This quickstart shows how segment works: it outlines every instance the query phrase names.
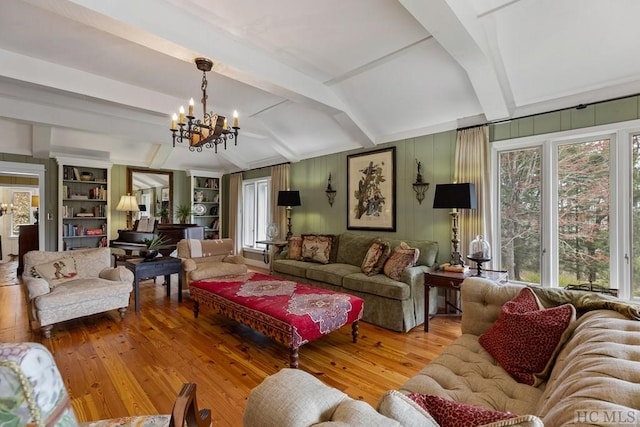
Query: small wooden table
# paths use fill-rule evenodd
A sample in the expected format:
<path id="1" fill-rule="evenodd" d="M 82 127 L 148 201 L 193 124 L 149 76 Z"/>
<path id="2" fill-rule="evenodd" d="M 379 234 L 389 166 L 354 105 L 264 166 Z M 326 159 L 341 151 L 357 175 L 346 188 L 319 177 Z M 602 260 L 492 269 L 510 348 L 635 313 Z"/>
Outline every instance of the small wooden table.
<path id="1" fill-rule="evenodd" d="M 255 242 L 259 244 L 264 244 L 266 247 L 263 252 L 263 260 L 265 264 L 269 265 L 269 271 L 272 272 L 271 265 L 271 260 L 273 256 L 277 256 L 288 244 L 287 240 L 260 240 Z M 272 255 L 270 249 L 270 245 L 275 247 L 274 253 Z"/>
<path id="2" fill-rule="evenodd" d="M 149 261 L 142 258 L 135 258 L 124 260 L 124 266 L 134 273 L 134 280 L 135 310 L 137 313 L 140 308 L 140 288 L 139 283 L 142 278 L 165 275 L 166 291 L 166 296 L 170 298 L 171 274 L 178 273 L 178 302 L 182 301 L 181 259 L 167 256 L 162 256 Z"/>
<path id="3" fill-rule="evenodd" d="M 431 270 L 425 274 L 424 280 L 425 290 L 425 312 L 424 331 L 428 333 L 429 327 L 429 313 L 430 309 L 429 298 L 429 292 L 432 287 L 438 287 L 448 289 L 459 290 L 461 284 L 465 278 L 476 276 L 478 270 L 470 268 L 467 272 L 463 273 L 443 271 L 441 270 Z M 501 283 L 506 283 L 508 280 L 508 273 L 503 271 L 491 271 L 483 270 L 483 277 Z"/>

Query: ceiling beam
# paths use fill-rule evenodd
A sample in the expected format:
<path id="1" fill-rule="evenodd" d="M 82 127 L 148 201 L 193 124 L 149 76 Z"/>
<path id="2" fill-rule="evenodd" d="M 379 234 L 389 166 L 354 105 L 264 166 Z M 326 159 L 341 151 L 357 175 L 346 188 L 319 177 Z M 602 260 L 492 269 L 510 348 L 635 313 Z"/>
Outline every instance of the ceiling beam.
<path id="1" fill-rule="evenodd" d="M 62 0 L 55 2 L 44 0 L 25 0 L 32 4 L 63 16 L 192 64 L 195 56 L 205 55 L 215 60 L 214 72 L 298 103 L 309 104 L 332 115 L 344 113 L 348 119 L 353 116 L 349 108 L 330 87 L 272 58 L 268 54 L 242 42 L 182 7 L 161 0 L 147 1 L 112 0 L 105 2 L 86 0 Z M 352 125 L 361 129 L 361 137 L 370 138 L 371 133 L 355 120 L 351 119 Z M 149 8 L 153 8 L 154 19 L 149 19 Z"/>
<path id="2" fill-rule="evenodd" d="M 484 32 L 469 3 L 458 0 L 398 0 L 461 66 L 465 69 L 485 114 L 486 120 L 498 120 L 510 117 L 513 104 L 513 99 L 509 85 L 502 79 L 492 60 Z"/>

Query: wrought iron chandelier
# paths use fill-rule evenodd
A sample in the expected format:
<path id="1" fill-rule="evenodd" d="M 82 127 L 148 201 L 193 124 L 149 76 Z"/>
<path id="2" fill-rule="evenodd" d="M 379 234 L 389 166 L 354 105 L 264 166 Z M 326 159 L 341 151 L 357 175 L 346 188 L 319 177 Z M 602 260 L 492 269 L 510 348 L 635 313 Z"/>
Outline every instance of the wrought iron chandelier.
<path id="1" fill-rule="evenodd" d="M 239 128 L 238 123 L 238 113 L 234 110 L 233 117 L 232 126 L 229 128 L 226 117 L 211 112 L 207 112 L 206 101 L 207 103 L 207 95 L 206 91 L 208 83 L 206 77 L 206 73 L 212 69 L 213 63 L 210 59 L 204 58 L 195 58 L 196 67 L 203 72 L 202 82 L 201 86 L 202 92 L 203 119 L 195 119 L 194 112 L 194 102 L 193 98 L 189 99 L 188 114 L 185 115 L 184 106 L 180 106 L 179 115 L 174 113 L 172 118 L 171 129 L 173 141 L 173 148 L 178 143 L 188 142 L 190 151 L 202 152 L 203 148 L 214 148 L 216 154 L 218 145 L 223 144 L 225 151 L 227 144 L 227 140 L 234 140 L 234 145 L 237 145 Z"/>

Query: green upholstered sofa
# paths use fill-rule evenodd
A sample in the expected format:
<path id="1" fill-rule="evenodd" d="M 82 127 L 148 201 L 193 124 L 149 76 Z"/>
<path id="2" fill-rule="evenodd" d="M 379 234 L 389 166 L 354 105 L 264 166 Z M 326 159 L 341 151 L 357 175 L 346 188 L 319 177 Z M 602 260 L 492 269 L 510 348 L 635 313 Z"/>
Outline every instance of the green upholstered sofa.
<path id="1" fill-rule="evenodd" d="M 425 318 L 424 295 L 424 272 L 435 264 L 438 252 L 438 242 L 423 240 L 405 240 L 347 232 L 334 236 L 330 264 L 325 264 L 289 259 L 286 249 L 272 262 L 272 271 L 273 275 L 335 291 L 349 293 L 365 300 L 363 320 L 392 330 L 406 332 L 423 323 Z M 374 241 L 379 238 L 388 241 L 392 249 L 404 241 L 411 247 L 419 248 L 420 254 L 416 266 L 404 269 L 400 281 L 394 280 L 382 274 L 367 276 L 361 270 L 363 259 Z"/>

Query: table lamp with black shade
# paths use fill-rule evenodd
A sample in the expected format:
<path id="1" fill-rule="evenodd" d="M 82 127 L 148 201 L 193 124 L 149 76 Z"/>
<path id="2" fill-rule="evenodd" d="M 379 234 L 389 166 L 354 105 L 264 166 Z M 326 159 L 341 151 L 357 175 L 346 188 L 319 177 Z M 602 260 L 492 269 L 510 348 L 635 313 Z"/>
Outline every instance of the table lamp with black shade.
<path id="1" fill-rule="evenodd" d="M 301 206 L 300 196 L 299 191 L 295 190 L 296 191 L 279 191 L 278 194 L 277 206 L 282 207 L 286 207 L 287 211 L 287 232 L 286 239 L 288 240 L 292 237 L 291 208 L 295 206 Z"/>
<path id="2" fill-rule="evenodd" d="M 436 185 L 433 208 L 436 209 L 451 209 L 450 213 L 452 220 L 452 238 L 453 252 L 452 250 L 450 265 L 454 265 L 465 266 L 459 251 L 458 222 L 458 209 L 477 209 L 477 204 L 475 186 L 473 183 L 463 183 L 461 184 L 440 184 Z"/>

